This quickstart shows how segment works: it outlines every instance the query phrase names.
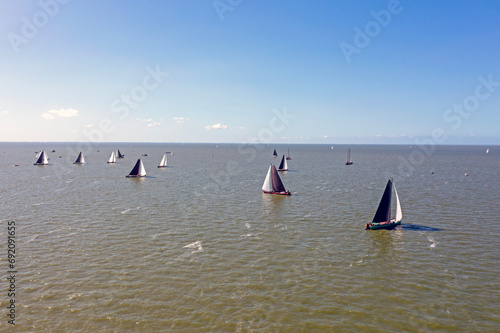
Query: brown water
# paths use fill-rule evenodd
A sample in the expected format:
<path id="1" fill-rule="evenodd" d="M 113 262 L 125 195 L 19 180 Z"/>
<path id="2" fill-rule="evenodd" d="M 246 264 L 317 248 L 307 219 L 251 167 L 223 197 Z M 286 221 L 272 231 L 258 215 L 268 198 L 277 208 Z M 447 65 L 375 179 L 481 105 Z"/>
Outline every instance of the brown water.
<path id="1" fill-rule="evenodd" d="M 252 332 L 496 332 L 500 326 L 500 262 L 499 257 L 500 147 L 472 146 L 439 146 L 431 155 L 418 155 L 419 147 L 397 146 L 351 146 L 354 165 L 344 166 L 347 146 L 307 145 L 269 145 L 255 146 L 200 144 L 102 144 L 93 147 L 50 143 L 0 143 L 1 248 L 0 271 L 7 277 L 7 221 L 17 222 L 16 327 L 7 323 L 8 281 L 0 282 L 1 319 L 0 330 L 24 332 Z M 364 231 L 364 224 L 371 221 L 389 176 L 393 176 L 403 208 L 403 226 L 395 230 Z M 290 146 L 289 172 L 280 173 L 285 187 L 293 193 L 290 197 L 262 194 L 261 188 L 270 162 L 280 164 L 272 155 L 273 148 L 284 154 Z M 143 162 L 149 176 L 145 179 L 124 178 L 144 152 Z M 35 151 L 55 149 L 47 166 L 34 166 Z M 118 148 L 127 156 L 115 165 L 106 164 L 110 151 Z M 165 151 L 172 151 L 166 169 L 155 168 Z M 71 164 L 82 149 L 88 164 L 81 166 Z M 402 159 L 414 161 L 407 165 Z"/>

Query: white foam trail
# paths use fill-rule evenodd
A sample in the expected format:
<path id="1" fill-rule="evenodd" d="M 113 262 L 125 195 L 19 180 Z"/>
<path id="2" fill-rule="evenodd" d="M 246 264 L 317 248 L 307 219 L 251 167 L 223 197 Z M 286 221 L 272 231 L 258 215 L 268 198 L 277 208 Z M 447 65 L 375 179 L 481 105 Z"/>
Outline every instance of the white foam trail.
<path id="1" fill-rule="evenodd" d="M 194 253 L 203 251 L 203 247 L 202 246 L 201 241 L 196 241 L 196 242 L 189 244 L 183 247 L 186 248 L 191 248 L 195 250 L 190 253 Z"/>

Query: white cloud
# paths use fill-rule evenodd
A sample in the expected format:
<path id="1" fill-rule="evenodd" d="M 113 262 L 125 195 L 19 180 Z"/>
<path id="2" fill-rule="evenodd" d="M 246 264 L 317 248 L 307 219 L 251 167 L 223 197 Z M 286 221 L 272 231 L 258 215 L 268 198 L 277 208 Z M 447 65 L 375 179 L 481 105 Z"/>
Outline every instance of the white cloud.
<path id="1" fill-rule="evenodd" d="M 328 135 L 324 135 L 323 138 L 323 139 L 327 139 L 328 137 Z"/>
<path id="2" fill-rule="evenodd" d="M 240 126 L 236 126 L 233 128 L 237 129 L 242 130 L 246 129 L 246 127 Z"/>
<path id="3" fill-rule="evenodd" d="M 215 124 L 210 126 L 205 126 L 203 127 L 207 130 L 218 129 L 225 129 L 223 130 L 227 129 L 228 126 L 224 125 L 220 123 Z"/>
<path id="4" fill-rule="evenodd" d="M 4 114 L 9 114 L 10 112 L 5 110 L 0 113 Z"/>
<path id="5" fill-rule="evenodd" d="M 94 126 L 93 124 L 89 124 L 84 127 L 89 128 L 90 128 Z"/>
<path id="6" fill-rule="evenodd" d="M 185 121 L 189 121 L 190 119 L 191 118 L 179 117 L 174 117 L 173 119 L 177 121 L 177 123 L 184 123 Z"/>
<path id="7" fill-rule="evenodd" d="M 78 116 L 79 111 L 71 108 L 67 109 L 58 109 L 60 110 L 53 109 L 46 112 L 41 115 L 41 117 L 48 120 L 49 119 L 53 119 L 56 117 L 65 117 L 63 118 L 69 117 L 73 117 Z"/>
<path id="8" fill-rule="evenodd" d="M 158 126 L 162 124 L 161 122 L 152 122 L 154 123 L 149 123 L 147 126 L 149 127 Z"/>

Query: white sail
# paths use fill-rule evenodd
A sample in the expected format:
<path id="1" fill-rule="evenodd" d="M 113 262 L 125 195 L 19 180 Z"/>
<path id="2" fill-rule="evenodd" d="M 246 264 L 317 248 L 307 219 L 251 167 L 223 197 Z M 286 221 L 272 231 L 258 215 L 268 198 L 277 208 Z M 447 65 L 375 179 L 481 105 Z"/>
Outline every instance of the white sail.
<path id="1" fill-rule="evenodd" d="M 272 192 L 273 189 L 271 179 L 271 166 L 270 166 L 263 185 L 262 188 L 262 190 L 265 192 Z"/>
<path id="2" fill-rule="evenodd" d="M 138 176 L 141 177 L 145 177 L 146 175 L 146 171 L 143 164 L 142 160 L 140 160 L 140 167 Z"/>
<path id="3" fill-rule="evenodd" d="M 107 163 L 116 163 L 116 158 L 115 153 L 116 152 L 112 151 L 111 155 Z"/>
<path id="4" fill-rule="evenodd" d="M 288 170 L 287 161 L 285 157 L 284 164 L 284 170 Z"/>
<path id="5" fill-rule="evenodd" d="M 167 167 L 167 156 L 166 152 L 163 156 L 163 157 L 159 165 L 157 166 L 160 167 Z"/>
<path id="6" fill-rule="evenodd" d="M 395 220 L 396 222 L 400 222 L 402 219 L 402 211 L 398 195 L 396 189 L 395 185 L 393 185 L 396 199 L 396 215 Z"/>

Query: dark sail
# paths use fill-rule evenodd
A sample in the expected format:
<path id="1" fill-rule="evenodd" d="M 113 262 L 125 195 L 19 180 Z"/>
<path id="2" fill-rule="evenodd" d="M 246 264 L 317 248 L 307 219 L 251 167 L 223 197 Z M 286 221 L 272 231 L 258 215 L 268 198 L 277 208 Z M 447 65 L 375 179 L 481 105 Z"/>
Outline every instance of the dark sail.
<path id="1" fill-rule="evenodd" d="M 279 156 L 278 155 L 276 151 L 276 149 L 274 149 L 273 156 L 275 157 Z"/>
<path id="2" fill-rule="evenodd" d="M 284 186 L 280 178 L 275 166 L 273 164 L 271 171 L 272 183 L 273 191 L 278 192 L 284 192 L 286 191 Z"/>
<path id="3" fill-rule="evenodd" d="M 44 159 L 45 152 L 43 150 L 39 155 L 38 160 L 34 163 L 37 164 L 42 164 Z"/>
<path id="4" fill-rule="evenodd" d="M 139 158 L 135 165 L 131 172 L 130 172 L 129 176 L 138 176 L 140 172 L 140 164 L 141 160 Z"/>
<path id="5" fill-rule="evenodd" d="M 380 202 L 376 213 L 374 217 L 372 222 L 385 222 L 390 220 L 391 205 L 392 187 L 392 181 L 389 179 L 385 189 L 384 193 Z"/>
<path id="6" fill-rule="evenodd" d="M 124 156 L 119 150 L 118 148 L 117 153 L 117 158 L 124 158 Z"/>
<path id="7" fill-rule="evenodd" d="M 281 162 L 278 169 L 281 170 L 282 170 L 286 167 L 284 165 L 285 163 L 285 155 L 283 155 Z"/>

